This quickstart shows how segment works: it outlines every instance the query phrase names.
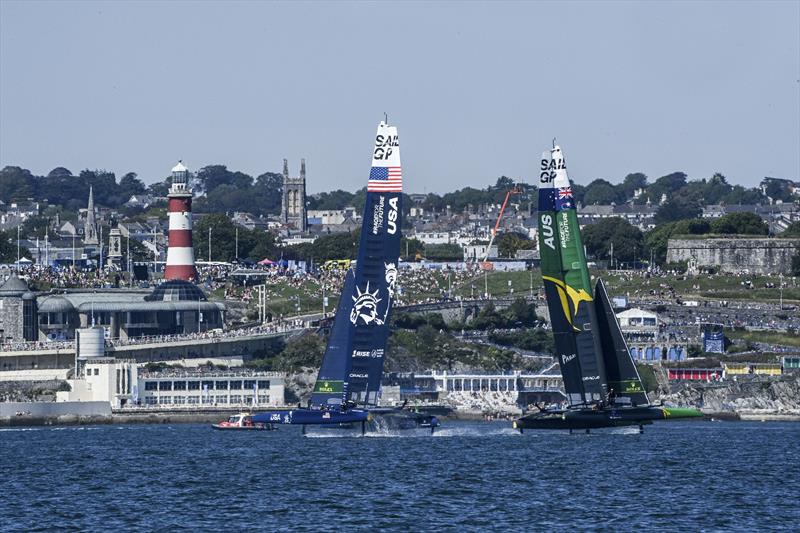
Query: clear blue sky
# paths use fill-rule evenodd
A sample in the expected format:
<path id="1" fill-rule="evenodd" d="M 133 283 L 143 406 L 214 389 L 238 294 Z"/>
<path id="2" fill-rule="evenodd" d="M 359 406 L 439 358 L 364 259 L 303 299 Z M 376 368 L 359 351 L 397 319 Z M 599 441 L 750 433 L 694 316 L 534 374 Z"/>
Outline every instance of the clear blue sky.
<path id="1" fill-rule="evenodd" d="M 540 153 L 557 137 L 578 184 L 600 176 L 617 183 L 628 172 L 643 171 L 653 179 L 679 169 L 698 179 L 721 171 L 732 182 L 753 186 L 765 175 L 800 179 L 800 1 L 752 2 L 316 3 L 114 2 L 21 2 L 0 0 L 0 166 L 20 165 L 42 175 L 60 164 L 75 172 L 87 167 L 138 173 L 147 183 L 164 178 L 179 157 L 193 169 L 216 162 L 255 175 L 268 170 L 278 171 L 285 156 L 296 174 L 301 156 L 308 159 L 309 190 L 356 189 L 366 184 L 373 133 L 385 111 L 400 130 L 406 191 L 442 192 L 468 185 L 484 187 L 501 175 L 533 181 Z"/>

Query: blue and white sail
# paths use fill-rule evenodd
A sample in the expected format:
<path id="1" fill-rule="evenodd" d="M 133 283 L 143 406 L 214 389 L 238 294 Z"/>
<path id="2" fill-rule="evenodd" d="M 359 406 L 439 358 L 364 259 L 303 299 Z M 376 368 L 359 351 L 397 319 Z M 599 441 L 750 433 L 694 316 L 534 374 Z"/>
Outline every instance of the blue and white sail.
<path id="1" fill-rule="evenodd" d="M 344 405 L 375 406 L 378 402 L 392 306 L 395 296 L 402 221 L 402 173 L 399 142 L 396 128 L 381 121 L 375 137 L 356 266 L 348 272 L 323 361 L 311 400 L 313 406 L 332 408 Z"/>

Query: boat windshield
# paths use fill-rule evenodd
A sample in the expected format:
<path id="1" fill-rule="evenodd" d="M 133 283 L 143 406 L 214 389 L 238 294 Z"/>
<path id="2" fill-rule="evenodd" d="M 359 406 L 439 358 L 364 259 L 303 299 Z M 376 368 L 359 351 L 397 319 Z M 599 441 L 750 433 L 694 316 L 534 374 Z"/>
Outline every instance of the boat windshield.
<path id="1" fill-rule="evenodd" d="M 238 423 L 239 421 L 239 416 L 237 415 L 233 415 L 235 416 L 230 416 L 228 420 L 229 423 Z"/>

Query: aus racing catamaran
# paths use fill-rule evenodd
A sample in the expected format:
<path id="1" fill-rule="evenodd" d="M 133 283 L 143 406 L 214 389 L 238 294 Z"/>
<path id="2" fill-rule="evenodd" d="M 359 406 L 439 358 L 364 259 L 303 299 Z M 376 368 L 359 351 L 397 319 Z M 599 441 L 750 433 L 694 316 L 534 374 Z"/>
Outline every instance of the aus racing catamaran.
<path id="1" fill-rule="evenodd" d="M 566 409 L 540 410 L 517 419 L 513 422 L 515 429 L 585 429 L 637 425 L 641 428 L 655 420 L 696 417 L 703 416 L 694 409 L 672 408 L 651 405 L 620 329 L 602 280 L 598 279 L 593 289 L 580 234 L 575 204 L 563 153 L 554 143 L 553 150 L 543 153 L 540 169 L 538 215 L 539 246 L 543 281 L 555 343 L 555 348 L 569 405 Z"/>
<path id="2" fill-rule="evenodd" d="M 390 321 L 397 280 L 402 218 L 402 172 L 397 128 L 383 121 L 379 124 L 375 138 L 356 266 L 348 271 L 322 363 L 308 407 L 262 413 L 252 416 L 254 422 L 294 424 L 328 428 L 349 428 L 357 431 L 423 429 L 432 431 L 439 423 L 435 416 L 400 408 L 379 407 L 380 388 Z"/>

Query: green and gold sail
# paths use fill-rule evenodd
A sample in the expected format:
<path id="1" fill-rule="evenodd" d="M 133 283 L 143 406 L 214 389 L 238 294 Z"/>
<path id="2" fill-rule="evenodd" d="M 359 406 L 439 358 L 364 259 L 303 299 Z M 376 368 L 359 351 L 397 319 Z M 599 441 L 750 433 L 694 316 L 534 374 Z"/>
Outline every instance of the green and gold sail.
<path id="1" fill-rule="evenodd" d="M 568 399 L 572 405 L 583 404 L 604 400 L 608 391 L 600 342 L 593 330 L 597 320 L 591 282 L 580 234 L 572 189 L 567 173 L 566 163 L 560 147 L 555 146 L 549 153 L 542 156 L 540 168 L 538 229 L 541 264 L 546 296 L 550 313 L 558 359 L 561 367 Z"/>

